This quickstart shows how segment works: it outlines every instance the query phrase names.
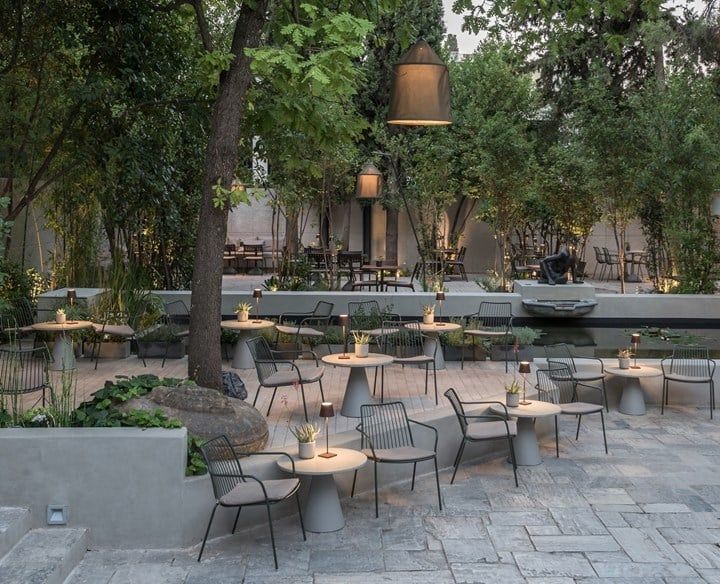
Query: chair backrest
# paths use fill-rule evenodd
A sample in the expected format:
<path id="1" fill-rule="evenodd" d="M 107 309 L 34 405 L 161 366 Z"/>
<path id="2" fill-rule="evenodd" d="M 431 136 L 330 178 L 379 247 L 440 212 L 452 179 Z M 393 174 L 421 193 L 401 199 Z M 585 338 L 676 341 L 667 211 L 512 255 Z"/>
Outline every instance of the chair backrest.
<path id="1" fill-rule="evenodd" d="M 506 329 L 510 327 L 512 318 L 512 306 L 510 302 L 492 302 L 484 301 L 480 303 L 477 315 L 479 327 L 497 329 Z"/>
<path id="2" fill-rule="evenodd" d="M 711 375 L 711 361 L 709 357 L 709 350 L 707 346 L 691 345 L 678 345 L 673 348 L 670 366 L 671 373 L 693 377 L 699 377 L 706 378 Z"/>
<path id="3" fill-rule="evenodd" d="M 593 246 L 594 251 L 596 260 L 596 262 L 601 264 L 606 263 L 604 252 L 597 246 Z"/>
<path id="4" fill-rule="evenodd" d="M 9 313 L 15 320 L 18 327 L 25 327 L 35 323 L 35 311 L 30 301 L 26 298 L 19 298 L 13 302 L 12 306 L 9 311 Z"/>
<path id="5" fill-rule="evenodd" d="M 456 414 L 463 436 L 466 432 L 467 428 L 467 422 L 463 405 L 458 396 L 454 388 L 450 388 L 444 392 L 445 397 L 448 399 Z"/>
<path id="6" fill-rule="evenodd" d="M 312 313 L 312 317 L 317 318 L 326 318 L 331 316 L 335 304 L 324 301 L 318 301 Z"/>
<path id="7" fill-rule="evenodd" d="M 368 301 L 358 301 L 348 302 L 348 312 L 350 319 L 350 330 L 366 330 L 375 328 L 379 328 L 382 324 L 382 314 L 378 301 L 374 300 Z"/>
<path id="8" fill-rule="evenodd" d="M 456 258 L 456 262 L 460 263 L 464 262 L 464 258 L 466 253 L 466 246 L 462 246 L 459 251 Z"/>
<path id="9" fill-rule="evenodd" d="M 538 369 L 536 373 L 537 379 L 536 387 L 539 400 L 556 404 L 569 403 L 577 400 L 577 396 L 576 388 L 577 384 L 573 379 L 571 371 L 566 365 L 556 362 L 548 362 L 547 369 Z"/>
<path id="10" fill-rule="evenodd" d="M 573 373 L 577 371 L 577 370 L 573 355 L 568 345 L 564 343 L 557 343 L 559 344 L 546 345 L 544 348 L 545 353 L 548 363 L 555 363 L 564 365 Z"/>
<path id="11" fill-rule="evenodd" d="M 605 261 L 605 263 L 610 264 L 614 264 L 612 265 L 619 263 L 619 261 L 617 258 L 613 258 L 613 255 L 607 247 L 603 247 L 602 250 L 604 255 Z"/>
<path id="12" fill-rule="evenodd" d="M 403 325 L 401 320 L 396 319 L 394 320 L 383 320 L 381 341 L 384 353 L 392 355 L 398 358 L 406 358 L 418 356 L 424 354 L 424 343 L 425 337 L 417 327 Z M 414 323 L 407 323 L 406 324 L 411 325 Z"/>
<path id="13" fill-rule="evenodd" d="M 259 382 L 262 384 L 270 375 L 278 371 L 278 368 L 268 343 L 264 337 L 255 337 L 246 341 L 249 350 L 254 360 Z"/>
<path id="14" fill-rule="evenodd" d="M 244 481 L 239 475 L 243 475 L 241 465 L 226 435 L 221 435 L 202 444 L 200 450 L 206 464 L 211 480 L 215 497 L 219 499 L 231 491 L 239 482 Z"/>
<path id="15" fill-rule="evenodd" d="M 378 404 L 365 404 L 361 406 L 361 428 L 365 434 L 369 436 L 374 449 L 390 449 L 408 446 L 414 446 L 414 443 L 405 407 L 402 402 L 396 401 Z"/>
<path id="16" fill-rule="evenodd" d="M 0 393 L 7 394 L 21 394 L 33 392 L 49 386 L 48 364 L 49 356 L 46 347 L 24 349 L 16 348 L 0 348 Z"/>
<path id="17" fill-rule="evenodd" d="M 164 310 L 167 317 L 167 321 L 172 324 L 185 324 L 189 323 L 190 316 L 190 312 L 187 306 L 183 300 L 175 300 L 164 304 Z"/>

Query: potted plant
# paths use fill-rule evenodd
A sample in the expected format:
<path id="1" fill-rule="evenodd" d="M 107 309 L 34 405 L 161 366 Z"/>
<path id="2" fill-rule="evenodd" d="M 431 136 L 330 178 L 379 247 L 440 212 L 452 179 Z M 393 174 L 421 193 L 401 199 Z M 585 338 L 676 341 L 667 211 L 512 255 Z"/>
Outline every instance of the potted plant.
<path id="1" fill-rule="evenodd" d="M 512 328 L 508 340 L 504 335 L 489 337 L 492 344 L 491 351 L 491 359 L 495 361 L 502 361 L 506 359 L 522 361 L 533 361 L 532 348 L 533 342 L 542 336 L 542 331 L 529 327 L 522 326 Z"/>
<path id="2" fill-rule="evenodd" d="M 376 267 L 382 267 L 383 262 L 384 258 L 383 256 L 377 256 L 375 263 Z"/>
<path id="3" fill-rule="evenodd" d="M 299 457 L 302 459 L 311 459 L 315 457 L 316 439 L 320 431 L 315 425 L 307 423 L 290 429 L 291 433 L 295 436 L 298 441 L 298 447 Z"/>
<path id="4" fill-rule="evenodd" d="M 55 322 L 58 324 L 65 324 L 66 322 L 66 313 L 64 309 L 60 308 L 56 310 L 55 318 Z"/>
<path id="5" fill-rule="evenodd" d="M 434 315 L 435 305 L 434 304 L 430 305 L 423 305 L 422 309 L 423 313 L 423 324 L 433 324 L 434 320 Z"/>
<path id="6" fill-rule="evenodd" d="M 618 352 L 619 369 L 630 369 L 630 361 L 631 351 L 628 349 L 620 349 Z"/>
<path id="7" fill-rule="evenodd" d="M 506 394 L 506 405 L 509 407 L 518 407 L 519 403 L 519 395 L 522 389 L 519 383 L 514 379 L 511 384 L 505 386 Z"/>
<path id="8" fill-rule="evenodd" d="M 248 322 L 249 318 L 250 311 L 252 307 L 249 303 L 245 302 L 241 302 L 236 306 L 235 311 L 237 318 L 238 322 Z"/>
<path id="9" fill-rule="evenodd" d="M 360 358 L 364 358 L 368 357 L 369 353 L 369 349 L 370 337 L 368 334 L 355 331 L 353 331 L 353 335 L 355 343 L 354 349 L 354 353 L 356 357 Z"/>

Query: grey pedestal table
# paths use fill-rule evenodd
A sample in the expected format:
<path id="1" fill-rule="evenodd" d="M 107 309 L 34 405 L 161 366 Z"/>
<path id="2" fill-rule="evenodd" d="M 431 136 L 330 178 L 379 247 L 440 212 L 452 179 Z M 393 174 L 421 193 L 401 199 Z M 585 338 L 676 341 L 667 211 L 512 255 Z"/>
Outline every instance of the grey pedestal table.
<path id="1" fill-rule="evenodd" d="M 452 332 L 461 328 L 460 324 L 447 322 L 441 323 L 425 323 L 420 322 L 407 325 L 409 327 L 416 327 L 422 332 L 430 338 L 425 341 L 424 353 L 429 356 L 435 355 L 435 364 L 436 370 L 443 370 L 446 368 L 443 349 L 439 338 L 440 334 Z M 437 345 L 437 349 L 435 351 L 435 345 Z"/>
<path id="2" fill-rule="evenodd" d="M 232 363 L 232 367 L 236 369 L 255 369 L 254 361 L 247 345 L 246 341 L 258 335 L 260 330 L 274 326 L 274 322 L 267 320 L 250 320 L 245 321 L 231 320 L 221 321 L 221 328 L 235 331 L 240 334 L 234 348 Z"/>
<path id="3" fill-rule="evenodd" d="M 360 409 L 362 405 L 376 403 L 370 392 L 369 384 L 365 369 L 388 365 L 393 362 L 393 357 L 389 355 L 370 353 L 364 358 L 355 357 L 353 353 L 347 353 L 348 358 L 343 358 L 341 353 L 323 356 L 322 361 L 329 365 L 351 368 L 347 382 L 341 410 L 342 416 L 360 418 Z"/>
<path id="4" fill-rule="evenodd" d="M 40 332 L 50 332 L 55 333 L 55 340 L 53 348 L 53 362 L 48 365 L 48 369 L 55 371 L 60 371 L 75 370 L 76 364 L 72 341 L 66 334 L 68 332 L 85 329 L 93 327 L 93 323 L 89 321 L 70 321 L 60 324 L 53 321 L 42 322 L 31 325 L 34 330 Z"/>
<path id="5" fill-rule="evenodd" d="M 621 377 L 625 378 L 624 384 L 621 397 L 618 408 L 621 413 L 638 416 L 646 414 L 646 405 L 643 391 L 640 384 L 640 378 L 662 377 L 662 371 L 656 368 L 643 365 L 634 368 L 625 369 L 615 368 L 606 368 L 605 372 Z"/>
<path id="6" fill-rule="evenodd" d="M 542 460 L 540 455 L 534 420 L 538 418 L 559 415 L 562 411 L 558 405 L 546 402 L 533 400 L 527 405 L 520 405 L 516 407 L 507 407 L 508 415 L 517 419 L 517 434 L 513 442 L 517 466 L 535 466 L 541 464 Z M 505 410 L 501 405 L 491 405 L 490 410 L 496 414 L 505 415 Z"/>

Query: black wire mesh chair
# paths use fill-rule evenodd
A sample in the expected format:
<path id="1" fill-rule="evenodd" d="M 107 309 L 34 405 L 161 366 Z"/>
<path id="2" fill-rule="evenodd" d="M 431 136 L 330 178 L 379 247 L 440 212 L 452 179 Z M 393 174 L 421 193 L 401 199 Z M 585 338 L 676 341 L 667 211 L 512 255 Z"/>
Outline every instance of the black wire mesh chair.
<path id="1" fill-rule="evenodd" d="M 176 338 L 187 338 L 189 334 L 190 311 L 183 300 L 176 300 L 164 304 L 164 309 L 163 324 L 169 327 Z M 170 346 L 171 346 L 172 339 L 168 337 L 165 342 L 165 349 L 161 367 L 163 369 L 167 359 Z"/>
<path id="2" fill-rule="evenodd" d="M 137 341 L 136 332 L 130 323 L 131 319 L 129 314 L 124 311 L 113 310 L 107 311 L 102 315 L 100 323 L 93 323 L 94 335 L 91 352 L 91 359 L 95 357 L 95 369 L 97 369 L 100 355 L 100 347 L 101 343 L 105 337 L 117 337 L 132 341 Z M 138 356 L 142 361 L 144 366 L 147 366 L 144 356 L 140 354 Z"/>
<path id="3" fill-rule="evenodd" d="M 449 388 L 444 394 L 451 404 L 458 419 L 462 435 L 462 439 L 453 464 L 454 470 L 450 483 L 453 484 L 466 446 L 469 443 L 502 439 L 507 439 L 514 475 L 515 485 L 518 486 L 517 467 L 514 449 L 514 438 L 517 434 L 517 425 L 515 420 L 510 420 L 505 403 L 498 401 L 461 401 L 454 388 Z M 499 403 L 505 410 L 505 416 L 489 413 L 468 415 L 465 410 L 465 406 L 487 406 Z"/>
<path id="4" fill-rule="evenodd" d="M 684 345 L 678 345 L 673 348 L 672 355 L 661 360 L 661 366 L 663 373 L 663 380 L 661 414 L 664 414 L 664 409 L 669 401 L 669 382 L 708 384 L 709 388 L 710 418 L 713 419 L 713 412 L 715 408 L 714 373 L 716 365 L 715 361 L 709 358 L 709 350 L 706 346 Z"/>
<path id="5" fill-rule="evenodd" d="M 46 347 L 28 348 L 0 348 L 0 394 L 12 396 L 18 396 L 31 393 L 42 392 L 41 396 L 36 403 L 42 402 L 43 407 L 46 402 L 45 393 L 50 387 L 48 364 L 51 360 L 50 355 Z"/>
<path id="6" fill-rule="evenodd" d="M 536 373 L 537 379 L 536 388 L 539 400 L 555 404 L 561 407 L 561 415 L 570 415 L 577 416 L 578 420 L 575 439 L 578 440 L 581 423 L 583 415 L 600 413 L 604 444 L 606 455 L 608 452 L 606 433 L 602 401 L 603 397 L 602 389 L 596 386 L 586 386 L 599 392 L 601 403 L 594 403 L 579 401 L 577 388 L 579 384 L 573 378 L 572 374 L 567 365 L 556 362 L 548 362 L 548 369 L 538 369 Z M 558 415 L 555 416 L 556 457 L 559 457 L 559 440 Z"/>
<path id="7" fill-rule="evenodd" d="M 287 355 L 289 351 L 273 351 L 268 344 L 264 337 L 255 337 L 246 342 L 253 357 L 259 382 L 259 386 L 252 405 L 255 406 L 262 387 L 272 388 L 273 392 L 266 415 L 269 415 L 278 387 L 299 386 L 301 391 L 305 420 L 308 421 L 307 409 L 304 388 L 304 384 L 318 382 L 322 401 L 325 401 L 322 383 L 322 377 L 324 373 L 324 367 L 319 365 L 315 352 L 298 350 L 294 352 L 296 358 L 305 353 L 309 355 L 315 360 L 315 367 L 298 367 L 292 360 L 280 358 Z"/>
<path id="8" fill-rule="evenodd" d="M 418 323 L 403 323 L 397 320 L 389 320 L 382 323 L 383 333 L 380 338 L 382 353 L 393 356 L 393 363 L 405 366 L 416 366 L 425 368 L 425 394 L 428 395 L 429 374 L 432 367 L 436 406 L 438 402 L 437 376 L 435 359 L 439 343 L 421 332 L 418 327 Z M 381 373 L 381 402 L 384 402 L 384 374 L 385 368 L 383 367 Z M 425 346 L 433 348 L 426 352 Z"/>
<path id="9" fill-rule="evenodd" d="M 578 370 L 574 356 L 568 345 L 564 343 L 557 343 L 559 344 L 546 345 L 544 349 L 548 363 L 558 363 L 566 366 L 570 373 L 572 379 L 579 386 L 594 389 L 598 387 L 590 383 L 600 381 L 603 403 L 607 412 L 609 410 L 605 381 L 604 365 L 601 359 L 592 357 L 582 357 L 582 359 L 594 361 L 599 367 L 599 371 L 595 370 Z"/>
<path id="10" fill-rule="evenodd" d="M 477 312 L 463 317 L 467 326 L 463 332 L 463 339 L 468 335 L 472 340 L 473 356 L 476 338 L 491 339 L 503 339 L 506 347 L 505 356 L 505 371 L 508 372 L 508 360 L 510 349 L 510 341 L 512 334 L 512 304 L 508 302 L 494 302 L 482 301 Z M 463 347 L 461 354 L 461 369 L 464 369 L 465 352 Z"/>
<path id="11" fill-rule="evenodd" d="M 615 279 L 619 277 L 619 270 L 621 269 L 619 256 L 617 252 L 611 252 L 608 248 L 604 247 L 602 249 L 605 260 L 605 263 L 608 269 L 607 278 L 608 280 L 612 279 L 614 274 Z M 614 269 L 616 273 L 613 274 Z"/>
<path id="12" fill-rule="evenodd" d="M 284 313 L 280 315 L 276 329 L 276 345 L 281 333 L 289 335 L 293 337 L 297 349 L 301 349 L 302 345 L 302 340 L 306 338 L 311 338 L 320 343 L 325 342 L 329 353 L 331 352 L 330 345 L 328 340 L 326 334 L 332 315 L 334 304 L 323 301 L 318 301 L 312 312 L 298 313 Z"/>
<path id="13" fill-rule="evenodd" d="M 595 257 L 595 261 L 596 261 L 592 276 L 593 280 L 599 267 L 600 271 L 599 279 L 602 280 L 605 271 L 607 267 L 604 252 L 597 246 L 593 246 Z"/>
<path id="14" fill-rule="evenodd" d="M 31 325 L 35 322 L 36 312 L 29 300 L 25 298 L 20 298 L 7 307 L 0 316 L 2 323 L 2 330 L 6 338 L 15 344 L 22 346 L 22 339 L 26 336 L 36 334 Z"/>
<path id="15" fill-rule="evenodd" d="M 434 464 L 439 507 L 442 512 L 442 505 L 437 458 L 438 431 L 433 427 L 408 418 L 404 403 L 398 401 L 381 404 L 365 404 L 361 406 L 361 422 L 356 428 L 361 434 L 361 450 L 374 464 L 375 516 L 379 518 L 378 497 L 378 463 L 401 464 L 413 463 L 413 470 L 411 490 L 414 490 L 417 462 L 433 460 Z M 431 430 L 434 435 L 434 444 L 433 451 L 416 447 L 410 423 Z M 357 474 L 357 469 L 354 474 L 351 496 L 354 496 Z"/>
<path id="16" fill-rule="evenodd" d="M 200 562 L 213 520 L 218 507 L 238 507 L 232 531 L 234 535 L 242 507 L 263 505 L 266 507 L 274 560 L 275 569 L 279 569 L 272 521 L 271 506 L 295 496 L 304 541 L 306 536 L 298 493 L 300 482 L 295 473 L 295 462 L 289 454 L 282 452 L 240 452 L 234 449 L 225 435 L 221 435 L 204 443 L 200 448 L 210 476 L 215 498 L 215 502 L 200 550 L 198 560 Z M 244 473 L 238 456 L 248 457 L 259 455 L 285 456 L 291 461 L 293 478 L 270 480 Z"/>

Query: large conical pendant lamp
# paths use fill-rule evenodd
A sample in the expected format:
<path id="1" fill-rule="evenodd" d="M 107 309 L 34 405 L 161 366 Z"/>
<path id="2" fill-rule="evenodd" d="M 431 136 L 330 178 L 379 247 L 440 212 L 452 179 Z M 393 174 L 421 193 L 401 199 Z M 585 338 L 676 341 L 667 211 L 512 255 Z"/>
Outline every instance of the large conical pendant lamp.
<path id="1" fill-rule="evenodd" d="M 357 176 L 356 189 L 356 197 L 360 199 L 374 199 L 380 196 L 382 185 L 382 176 L 380 172 L 374 164 L 368 162 L 364 166 L 361 171 Z"/>
<path id="2" fill-rule="evenodd" d="M 450 112 L 450 93 L 448 69 L 425 40 L 419 40 L 411 47 L 393 68 L 390 102 L 387 123 L 397 125 L 447 125 L 452 123 Z"/>

